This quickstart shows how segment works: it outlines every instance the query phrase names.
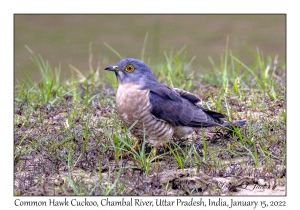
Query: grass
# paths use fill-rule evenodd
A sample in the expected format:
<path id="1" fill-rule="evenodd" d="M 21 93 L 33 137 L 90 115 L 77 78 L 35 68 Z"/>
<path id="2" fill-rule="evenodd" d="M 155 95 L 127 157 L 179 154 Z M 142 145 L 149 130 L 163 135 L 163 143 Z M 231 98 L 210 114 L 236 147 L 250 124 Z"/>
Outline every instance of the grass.
<path id="1" fill-rule="evenodd" d="M 182 88 L 195 94 L 202 98 L 204 107 L 225 113 L 229 122 L 241 119 L 247 119 L 246 125 L 240 129 L 234 126 L 230 129 L 212 128 L 202 129 L 183 139 L 175 139 L 164 148 L 159 149 L 156 157 L 152 157 L 153 148 L 143 140 L 138 151 L 131 150 L 136 140 L 129 134 L 132 127 L 126 128 L 119 119 L 115 107 L 115 97 L 117 82 L 112 74 L 101 71 L 105 66 L 92 67 L 92 51 L 90 47 L 90 72 L 86 75 L 71 65 L 72 76 L 64 82 L 61 77 L 59 68 L 53 68 L 39 55 L 35 55 L 28 46 L 33 61 L 43 78 L 37 83 L 31 80 L 30 75 L 26 75 L 26 80 L 15 84 L 14 113 L 14 195 L 210 195 L 261 194 L 285 194 L 286 170 L 286 118 L 285 97 L 286 93 L 285 74 L 285 62 L 266 56 L 262 52 L 249 49 L 256 61 L 248 67 L 227 48 L 218 62 L 211 59 L 212 68 L 208 73 L 200 75 L 189 65 L 194 59 L 187 59 L 183 52 L 184 48 L 177 52 L 165 53 L 166 62 L 159 64 L 150 64 L 159 81 L 173 87 Z M 276 187 L 273 191 L 253 191 L 241 188 L 242 183 L 246 181 L 254 186 L 259 178 Z M 124 152 L 132 153 L 129 158 L 121 158 Z M 228 184 L 228 188 L 220 187 L 220 183 Z M 141 56 L 144 58 L 145 48 Z"/>

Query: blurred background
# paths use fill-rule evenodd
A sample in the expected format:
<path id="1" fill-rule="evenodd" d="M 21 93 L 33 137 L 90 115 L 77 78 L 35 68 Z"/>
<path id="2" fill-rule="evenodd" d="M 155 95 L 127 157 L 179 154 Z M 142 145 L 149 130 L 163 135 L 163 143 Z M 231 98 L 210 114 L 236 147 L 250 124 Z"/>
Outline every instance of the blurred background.
<path id="1" fill-rule="evenodd" d="M 282 14 L 278 15 L 198 15 L 194 14 L 186 15 L 62 15 L 42 15 L 14 15 L 14 68 L 15 82 L 21 82 L 26 78 L 24 72 L 29 75 L 35 81 L 40 80 L 38 71 L 30 59 L 31 55 L 24 45 L 27 45 L 35 54 L 39 54 L 54 67 L 61 66 L 61 73 L 64 78 L 68 78 L 71 72 L 69 64 L 83 72 L 89 71 L 89 46 L 92 46 L 94 68 L 100 61 L 100 67 L 104 68 L 108 65 L 115 65 L 120 59 L 105 43 L 113 48 L 124 57 L 130 57 L 141 58 L 143 47 L 145 51 L 145 61 L 151 60 L 151 63 L 158 62 L 165 62 L 164 52 L 170 54 L 171 50 L 175 53 L 184 47 L 184 53 L 188 62 L 195 56 L 196 57 L 192 64 L 193 71 L 207 71 L 212 68 L 208 56 L 210 56 L 215 62 L 219 62 L 221 54 L 223 54 L 226 47 L 227 37 L 229 38 L 229 49 L 240 59 L 248 65 L 255 60 L 246 46 L 250 47 L 254 50 L 260 49 L 266 56 L 278 56 L 280 60 L 285 60 L 286 46 L 286 15 Z M 147 43 L 143 44 L 147 33 Z"/>

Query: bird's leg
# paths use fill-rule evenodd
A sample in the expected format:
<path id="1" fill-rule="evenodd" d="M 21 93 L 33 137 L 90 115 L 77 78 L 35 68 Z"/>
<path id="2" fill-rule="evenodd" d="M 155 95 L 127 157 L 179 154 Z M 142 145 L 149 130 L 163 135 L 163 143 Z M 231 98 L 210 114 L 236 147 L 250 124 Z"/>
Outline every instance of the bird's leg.
<path id="1" fill-rule="evenodd" d="M 154 147 L 154 149 L 152 151 L 151 159 L 153 159 L 156 155 L 157 151 L 157 147 Z"/>
<path id="2" fill-rule="evenodd" d="M 160 155 L 156 157 L 158 149 L 160 148 L 156 146 L 155 146 L 152 151 L 152 153 L 151 157 L 148 158 L 148 160 L 151 160 L 155 158 L 154 162 L 155 161 L 157 161 L 163 158 L 163 157 L 164 156 Z M 164 151 L 166 154 L 166 147 L 164 144 L 163 149 L 164 147 Z"/>
<path id="3" fill-rule="evenodd" d="M 139 145 L 141 142 L 141 140 L 137 140 L 132 148 L 132 150 L 137 151 L 139 150 Z M 123 154 L 122 153 L 122 158 L 125 158 L 129 156 L 130 155 L 130 151 L 127 152 Z"/>
<path id="4" fill-rule="evenodd" d="M 150 157 L 150 154 L 148 158 L 147 157 L 147 162 L 151 161 L 154 157 L 155 158 L 157 152 L 157 148 L 155 145 L 153 149 L 151 152 L 152 153 Z"/>
<path id="5" fill-rule="evenodd" d="M 134 145 L 133 148 L 135 151 L 138 151 L 140 143 L 141 143 L 141 140 L 137 140 Z"/>

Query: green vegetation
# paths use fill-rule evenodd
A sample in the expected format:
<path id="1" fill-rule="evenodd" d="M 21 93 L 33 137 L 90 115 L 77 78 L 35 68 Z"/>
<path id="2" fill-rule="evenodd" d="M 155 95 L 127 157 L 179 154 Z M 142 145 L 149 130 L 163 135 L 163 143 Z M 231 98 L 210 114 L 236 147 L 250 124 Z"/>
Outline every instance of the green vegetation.
<path id="1" fill-rule="evenodd" d="M 285 63 L 275 58 L 265 56 L 262 52 L 249 49 L 256 61 L 249 67 L 227 48 L 219 61 L 210 60 L 212 67 L 209 72 L 201 75 L 190 65 L 193 59 L 187 59 L 183 52 L 184 48 L 177 52 L 165 53 L 166 62 L 157 64 L 149 63 L 160 82 L 190 91 L 203 99 L 203 106 L 224 113 L 230 122 L 241 119 L 247 119 L 246 125 L 241 128 L 234 127 L 230 129 L 216 128 L 201 129 L 184 139 L 176 139 L 157 151 L 157 156 L 152 157 L 153 148 L 142 141 L 138 151 L 132 150 L 136 140 L 128 133 L 133 126 L 126 128 L 119 119 L 115 109 L 115 97 L 117 82 L 113 74 L 102 71 L 103 66 L 92 67 L 92 55 L 90 51 L 90 71 L 87 75 L 71 66 L 72 76 L 65 81 L 61 80 L 60 67 L 54 69 L 40 55 L 36 55 L 27 47 L 31 54 L 31 58 L 41 74 L 42 79 L 36 83 L 26 73 L 26 81 L 16 83 L 14 105 L 14 195 L 217 195 L 221 194 L 228 195 L 244 193 L 246 189 L 241 188 L 246 181 L 250 185 L 258 184 L 258 179 L 262 179 L 276 190 L 271 190 L 273 194 L 285 194 L 284 188 L 286 180 L 286 104 Z M 130 157 L 121 157 L 126 152 L 130 153 Z M 222 187 L 219 183 L 226 183 L 227 188 Z M 258 193 L 271 193 L 266 190 Z M 247 190 L 252 194 L 257 191 Z"/>

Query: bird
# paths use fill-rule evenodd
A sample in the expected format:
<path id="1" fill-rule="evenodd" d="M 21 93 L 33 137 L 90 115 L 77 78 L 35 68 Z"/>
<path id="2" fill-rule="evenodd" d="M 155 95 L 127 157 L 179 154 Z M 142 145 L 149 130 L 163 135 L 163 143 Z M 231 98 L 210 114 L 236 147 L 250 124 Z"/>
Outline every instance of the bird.
<path id="1" fill-rule="evenodd" d="M 223 120 L 226 116 L 215 111 L 207 109 L 201 106 L 201 99 L 190 92 L 180 89 L 167 86 L 158 82 L 151 68 L 141 60 L 133 58 L 126 58 L 121 60 L 115 65 L 106 67 L 104 70 L 114 72 L 119 84 L 116 95 L 116 106 L 118 114 L 127 127 L 134 125 L 130 131 L 132 135 L 138 139 L 133 148 L 137 150 L 139 144 L 144 140 L 154 146 L 154 154 L 156 154 L 157 148 L 166 144 L 176 138 L 182 138 L 190 134 L 196 129 L 203 127 L 215 127 L 213 126 L 229 127 L 233 125 L 239 127 L 245 124 L 246 120 L 237 121 L 232 123 Z"/>

